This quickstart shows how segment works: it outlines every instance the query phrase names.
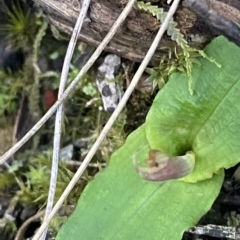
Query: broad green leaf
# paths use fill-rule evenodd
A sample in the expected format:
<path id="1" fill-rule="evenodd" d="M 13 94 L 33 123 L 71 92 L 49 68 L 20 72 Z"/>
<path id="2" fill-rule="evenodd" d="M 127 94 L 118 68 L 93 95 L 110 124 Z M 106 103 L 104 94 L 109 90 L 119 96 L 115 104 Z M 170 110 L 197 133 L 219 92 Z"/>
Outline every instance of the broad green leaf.
<path id="1" fill-rule="evenodd" d="M 214 200 L 218 195 L 223 179 L 223 173 L 217 174 L 211 179 L 204 181 L 198 182 L 194 184 L 176 180 L 172 180 L 164 182 L 151 182 L 144 180 L 138 176 L 134 169 L 131 156 L 136 155 L 137 161 L 142 161 L 147 158 L 149 149 L 150 149 L 145 135 L 145 127 L 144 125 L 130 135 L 124 145 L 114 153 L 111 159 L 110 164 L 105 170 L 99 173 L 93 181 L 88 184 L 82 195 L 74 212 L 60 230 L 57 236 L 56 240 L 64 240 L 68 239 L 75 240 L 128 240 L 132 239 L 143 240 L 180 240 L 184 231 L 198 222 L 198 221 L 210 208 Z"/>
<path id="2" fill-rule="evenodd" d="M 240 93 L 240 48 L 223 37 L 219 37 L 212 41 L 205 49 L 206 54 L 222 65 L 221 69 L 207 59 L 199 58 L 200 64 L 195 64 L 192 72 L 193 76 L 193 86 L 194 94 L 191 96 L 187 90 L 188 86 L 188 80 L 187 76 L 181 73 L 176 73 L 171 76 L 169 81 L 164 88 L 157 95 L 147 117 L 146 124 L 146 136 L 152 149 L 156 149 L 161 151 L 170 156 L 184 155 L 188 151 L 194 151 L 196 163 L 194 171 L 182 180 L 193 182 L 209 178 L 221 168 L 228 168 L 237 164 L 240 160 L 240 103 L 239 99 Z"/>

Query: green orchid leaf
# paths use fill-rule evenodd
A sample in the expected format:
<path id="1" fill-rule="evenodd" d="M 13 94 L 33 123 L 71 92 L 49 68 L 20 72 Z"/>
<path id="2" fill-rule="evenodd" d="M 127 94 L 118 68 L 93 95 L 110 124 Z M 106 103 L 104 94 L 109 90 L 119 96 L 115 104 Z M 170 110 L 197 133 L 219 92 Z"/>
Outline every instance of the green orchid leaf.
<path id="1" fill-rule="evenodd" d="M 201 217 L 209 210 L 221 187 L 223 179 L 223 168 L 228 168 L 239 162 L 240 150 L 240 106 L 238 99 L 240 88 L 240 70 L 239 65 L 240 49 L 223 37 L 219 37 L 206 47 L 205 52 L 209 58 L 214 59 L 222 68 L 202 57 L 198 57 L 199 64 L 194 64 L 192 71 L 193 88 L 194 94 L 190 94 L 188 90 L 188 77 L 181 73 L 175 73 L 171 76 L 169 81 L 156 97 L 147 117 L 146 123 L 130 135 L 124 145 L 113 154 L 109 166 L 103 171 L 99 173 L 93 181 L 88 184 L 82 195 L 74 212 L 58 233 L 57 240 L 71 239 L 76 240 L 81 239 L 126 240 L 133 239 L 146 240 L 163 239 L 180 240 L 184 231 L 198 222 Z M 167 179 L 179 177 L 184 181 L 175 180 L 161 181 Z M 146 161 L 150 168 L 138 167 Z M 143 177 L 154 181 L 146 181 Z M 183 178 L 187 173 L 191 173 Z M 173 225 L 175 229 L 171 231 Z"/>
<path id="2" fill-rule="evenodd" d="M 152 182 L 142 179 L 136 172 L 133 166 L 132 157 L 135 156 L 138 162 L 147 159 L 150 148 L 145 135 L 145 126 L 142 126 L 130 135 L 123 146 L 112 155 L 109 166 L 103 171 L 98 174 L 94 180 L 89 183 L 82 194 L 77 206 L 74 212 L 60 230 L 57 236 L 56 240 L 64 240 L 68 239 L 75 240 L 83 239 L 90 240 L 127 240 L 131 239 L 144 240 L 164 239 L 169 240 L 180 240 L 184 231 L 198 222 L 201 217 L 209 210 L 214 200 L 218 196 L 223 179 L 223 172 L 216 175 L 211 179 L 193 184 L 177 180 L 172 180 L 164 182 Z"/>
<path id="3" fill-rule="evenodd" d="M 221 168 L 228 168 L 237 164 L 240 160 L 240 104 L 239 100 L 240 88 L 240 48 L 223 37 L 218 37 L 209 44 L 205 49 L 206 54 L 222 66 L 221 68 L 202 57 L 198 58 L 200 64 L 195 64 L 192 70 L 193 82 L 192 86 L 194 93 L 192 96 L 188 91 L 188 78 L 185 74 L 179 73 L 172 74 L 169 81 L 164 88 L 157 95 L 146 119 L 146 136 L 151 148 L 159 150 L 169 156 L 177 156 L 185 154 L 188 151 L 194 151 L 196 164 L 194 171 L 183 179 L 185 181 L 194 182 L 209 178 Z"/>

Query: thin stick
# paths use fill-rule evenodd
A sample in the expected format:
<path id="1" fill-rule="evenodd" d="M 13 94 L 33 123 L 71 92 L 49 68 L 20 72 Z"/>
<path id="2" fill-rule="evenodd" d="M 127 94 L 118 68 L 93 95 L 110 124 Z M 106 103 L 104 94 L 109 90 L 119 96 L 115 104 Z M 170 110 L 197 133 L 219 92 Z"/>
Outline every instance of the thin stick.
<path id="1" fill-rule="evenodd" d="M 51 211 L 53 206 L 56 187 L 57 182 L 58 168 L 59 158 L 60 154 L 61 132 L 63 113 L 63 104 L 61 104 L 57 110 L 55 122 L 54 140 L 52 161 L 51 176 L 47 204 L 44 219 L 46 219 Z M 68 74 L 72 57 L 76 44 L 78 37 L 88 10 L 91 0 L 84 0 L 82 4 L 80 12 L 70 40 L 64 61 L 60 82 L 58 94 L 58 100 L 62 96 L 65 89 Z M 48 228 L 46 228 L 40 239 L 45 240 L 47 233 Z"/>
<path id="2" fill-rule="evenodd" d="M 72 189 L 79 179 L 101 143 L 105 137 L 107 133 L 125 105 L 136 85 L 143 72 L 147 66 L 157 47 L 166 29 L 169 22 L 176 10 L 180 0 L 174 0 L 174 1 L 167 15 L 150 48 L 138 70 L 134 76 L 129 86 L 120 102 L 107 123 L 100 134 L 98 138 L 91 149 L 76 173 L 61 196 L 59 200 L 58 200 L 49 216 L 43 223 L 32 240 L 38 240 L 40 236 L 49 223 L 52 218 L 60 208 L 63 203 L 71 191 Z M 127 4 L 129 5 L 131 1 Z M 125 11 L 126 7 L 124 10 Z"/>
<path id="3" fill-rule="evenodd" d="M 133 5 L 136 0 L 130 0 L 127 5 L 123 11 L 120 15 L 117 21 L 116 21 L 111 29 L 104 39 L 100 44 L 93 54 L 92 56 L 81 70 L 79 73 L 69 86 L 64 92 L 64 93 L 59 100 L 55 102 L 55 103 L 41 119 L 41 120 L 32 127 L 27 134 L 1 157 L 0 158 L 0 165 L 4 163 L 9 158 L 27 142 L 42 126 L 53 114 L 56 110 L 63 102 L 68 96 L 74 90 L 82 76 L 86 73 L 96 60 L 99 56 L 103 50 L 110 41 L 120 26 L 123 22 L 130 11 Z"/>
<path id="4" fill-rule="evenodd" d="M 83 163 L 82 161 L 68 160 L 64 160 L 63 163 L 67 165 L 69 167 L 78 167 Z M 90 163 L 89 162 L 88 167 L 95 168 L 97 168 L 102 167 L 100 168 L 104 168 L 108 165 L 105 163 Z"/>
<path id="5" fill-rule="evenodd" d="M 27 231 L 27 229 L 32 222 L 35 221 L 43 216 L 44 216 L 45 210 L 46 209 L 42 210 L 38 212 L 34 215 L 26 220 L 21 226 L 18 230 L 16 235 L 14 239 L 15 240 L 24 240 L 24 236 L 26 231 Z"/>
<path id="6" fill-rule="evenodd" d="M 221 226 L 209 224 L 210 225 L 203 226 L 199 226 L 193 227 L 185 231 L 196 235 L 204 235 L 213 237 L 221 239 L 223 238 L 226 239 L 240 239 L 240 232 L 238 227 Z"/>

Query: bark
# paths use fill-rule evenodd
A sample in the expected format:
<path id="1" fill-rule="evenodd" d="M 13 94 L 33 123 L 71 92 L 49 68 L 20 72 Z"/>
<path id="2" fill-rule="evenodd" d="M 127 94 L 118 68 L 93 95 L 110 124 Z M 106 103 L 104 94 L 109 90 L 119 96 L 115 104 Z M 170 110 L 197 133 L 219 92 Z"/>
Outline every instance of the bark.
<path id="1" fill-rule="evenodd" d="M 125 21 L 105 50 L 117 54 L 122 57 L 139 62 L 142 60 L 150 46 L 159 28 L 160 24 L 158 20 L 149 14 L 142 11 L 134 7 Z M 113 24 L 126 4 L 126 0 L 92 0 L 90 6 L 88 13 L 89 22 L 84 23 L 79 39 L 89 44 L 89 45 L 98 46 Z M 81 1 L 75 0 L 23 0 L 37 10 L 41 10 L 50 22 L 52 24 L 60 31 L 70 35 L 75 24 L 81 5 Z M 208 27 L 201 17 L 181 5 L 180 5 L 174 18 L 178 23 L 178 27 L 185 36 L 188 41 L 190 46 L 201 48 L 209 42 L 217 33 Z M 152 60 L 153 65 L 157 64 L 162 55 L 167 53 L 169 48 L 173 48 L 177 45 L 168 36 L 164 36 Z M 164 7 L 167 11 L 169 7 L 161 0 L 151 0 L 160 7 Z M 195 41 L 195 36 L 200 36 L 200 41 Z M 233 0 L 234 2 L 239 0 Z"/>
<path id="2" fill-rule="evenodd" d="M 230 40 L 240 46 L 240 4 L 239 0 L 223 0 L 219 1 L 215 0 L 203 0 L 199 1 L 193 0 L 185 0 L 183 5 L 188 7 L 195 12 L 201 17 L 204 18 L 205 22 L 210 25 L 213 29 L 217 30 L 220 34 L 224 35 Z"/>

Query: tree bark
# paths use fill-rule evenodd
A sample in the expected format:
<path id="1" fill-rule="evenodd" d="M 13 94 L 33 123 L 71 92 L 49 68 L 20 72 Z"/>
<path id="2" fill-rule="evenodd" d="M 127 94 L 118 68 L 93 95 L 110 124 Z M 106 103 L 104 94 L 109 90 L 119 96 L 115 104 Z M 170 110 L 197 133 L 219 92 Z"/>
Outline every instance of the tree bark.
<path id="1" fill-rule="evenodd" d="M 143 59 L 153 40 L 160 26 L 159 21 L 154 17 L 134 7 L 127 18 L 106 48 L 107 51 L 117 54 L 122 57 L 139 62 Z M 89 45 L 98 46 L 120 14 L 126 4 L 127 0 L 92 0 L 90 6 L 87 17 L 89 18 L 89 22 L 84 22 L 82 30 L 80 34 L 79 39 L 89 44 Z M 60 31 L 70 35 L 77 19 L 79 11 L 81 7 L 81 1 L 75 0 L 23 0 L 37 10 L 41 10 L 52 24 Z M 216 34 L 200 17 L 190 10 L 180 5 L 174 18 L 177 23 L 180 30 L 186 37 L 191 47 L 201 48 L 209 42 Z M 168 53 L 169 48 L 173 49 L 177 44 L 165 35 L 158 48 L 151 62 L 154 65 L 158 64 L 161 57 L 164 54 Z M 163 0 L 149 0 L 160 7 L 164 7 L 167 11 L 169 7 Z M 193 36 L 200 36 L 201 41 L 195 41 Z"/>

